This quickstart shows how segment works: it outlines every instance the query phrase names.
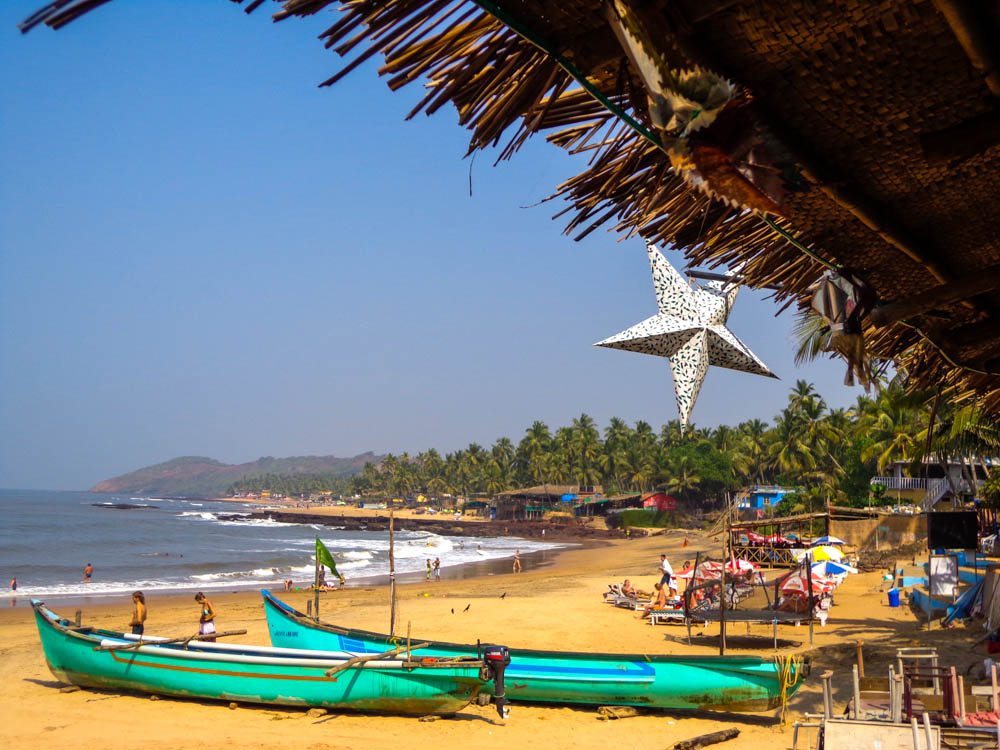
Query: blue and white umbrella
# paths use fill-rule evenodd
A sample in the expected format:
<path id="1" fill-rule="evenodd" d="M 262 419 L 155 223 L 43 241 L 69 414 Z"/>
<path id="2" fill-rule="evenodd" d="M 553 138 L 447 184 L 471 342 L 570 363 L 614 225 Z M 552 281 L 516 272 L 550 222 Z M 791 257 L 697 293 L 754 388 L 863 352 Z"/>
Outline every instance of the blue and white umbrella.
<path id="1" fill-rule="evenodd" d="M 833 536 L 826 535 L 815 539 L 811 542 L 811 546 L 832 545 L 843 545 L 847 543 L 843 540 Z"/>

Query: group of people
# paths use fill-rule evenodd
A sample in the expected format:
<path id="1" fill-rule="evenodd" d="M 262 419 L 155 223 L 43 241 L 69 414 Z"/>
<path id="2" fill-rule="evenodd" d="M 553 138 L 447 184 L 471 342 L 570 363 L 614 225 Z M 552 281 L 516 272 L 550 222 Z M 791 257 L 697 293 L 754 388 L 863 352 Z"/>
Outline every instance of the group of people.
<path id="1" fill-rule="evenodd" d="M 645 617 L 653 610 L 667 609 L 668 601 L 679 599 L 680 595 L 678 584 L 678 577 L 674 572 L 670 562 L 665 554 L 660 555 L 659 571 L 661 575 L 660 581 L 654 584 L 655 593 L 649 604 L 645 606 L 640 617 Z M 622 587 L 622 592 L 628 594 L 635 591 L 627 578 Z M 691 561 L 685 561 L 682 573 L 687 573 L 691 568 Z"/>
<path id="2" fill-rule="evenodd" d="M 440 558 L 436 557 L 433 562 L 428 558 L 426 561 L 426 580 L 431 580 L 432 574 L 436 581 L 441 581 L 441 565 Z"/>
<path id="3" fill-rule="evenodd" d="M 198 634 L 203 641 L 214 642 L 216 630 L 215 619 L 216 615 L 213 605 L 202 592 L 198 592 L 194 598 L 200 607 L 199 616 L 199 627 Z M 132 595 L 133 610 L 130 625 L 132 634 L 142 636 L 144 632 L 144 627 L 148 614 L 145 597 L 143 591 L 135 591 Z"/>

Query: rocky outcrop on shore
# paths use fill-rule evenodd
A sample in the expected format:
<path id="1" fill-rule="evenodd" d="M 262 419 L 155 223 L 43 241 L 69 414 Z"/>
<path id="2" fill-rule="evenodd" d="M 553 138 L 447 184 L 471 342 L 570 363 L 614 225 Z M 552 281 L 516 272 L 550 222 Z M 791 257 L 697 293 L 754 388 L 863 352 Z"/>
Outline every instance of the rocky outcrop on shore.
<path id="1" fill-rule="evenodd" d="M 577 519 L 570 519 L 531 521 L 487 521 L 455 520 L 451 518 L 397 518 L 393 519 L 395 528 L 402 531 L 425 531 L 447 536 L 485 537 L 512 536 L 527 538 L 544 538 L 550 540 L 618 538 L 625 536 L 622 531 L 597 528 Z M 248 515 L 236 515 L 218 514 L 219 520 L 269 519 L 284 523 L 317 524 L 349 530 L 387 531 L 389 522 L 388 514 L 374 517 L 340 516 L 268 510 L 255 512 Z"/>

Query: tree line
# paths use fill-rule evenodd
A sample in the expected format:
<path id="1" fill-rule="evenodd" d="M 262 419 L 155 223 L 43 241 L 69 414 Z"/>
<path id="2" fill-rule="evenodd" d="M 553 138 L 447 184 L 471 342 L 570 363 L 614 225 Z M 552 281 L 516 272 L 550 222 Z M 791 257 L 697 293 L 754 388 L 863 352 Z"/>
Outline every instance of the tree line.
<path id="1" fill-rule="evenodd" d="M 988 474 L 986 458 L 1000 451 L 1000 427 L 971 406 L 956 407 L 931 394 L 907 394 L 898 379 L 886 383 L 872 396 L 862 395 L 851 408 L 830 409 L 811 383 L 800 380 L 790 390 L 787 403 L 771 424 L 755 418 L 734 426 L 683 429 L 675 419 L 656 430 L 644 420 L 631 425 L 615 417 L 602 430 L 587 413 L 554 430 L 539 420 L 531 424 L 517 443 L 503 436 L 487 448 L 476 443 L 443 455 L 433 448 L 417 454 L 388 455 L 351 478 L 329 478 L 325 489 L 389 497 L 494 494 L 513 488 L 546 484 L 603 485 L 605 495 L 660 490 L 692 503 L 711 504 L 749 484 L 778 484 L 799 489 L 785 509 L 795 511 L 822 507 L 827 502 L 858 505 L 871 502 L 870 479 L 899 461 L 912 463 L 913 477 L 921 460 L 930 454 L 942 462 L 958 462 L 971 479 L 977 465 Z M 237 484 L 270 489 L 294 486 L 299 477 L 253 478 Z M 313 492 L 324 482 L 314 477 Z"/>

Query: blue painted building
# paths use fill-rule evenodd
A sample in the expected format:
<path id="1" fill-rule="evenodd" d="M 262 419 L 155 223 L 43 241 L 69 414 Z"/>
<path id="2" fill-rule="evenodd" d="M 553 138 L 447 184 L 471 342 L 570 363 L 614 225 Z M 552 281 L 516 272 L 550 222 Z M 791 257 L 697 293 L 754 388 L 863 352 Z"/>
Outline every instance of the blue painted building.
<path id="1" fill-rule="evenodd" d="M 759 485 L 746 490 L 739 498 L 738 509 L 743 510 L 766 510 L 777 504 L 787 495 L 794 492 L 796 488 L 787 488 L 775 485 Z"/>

